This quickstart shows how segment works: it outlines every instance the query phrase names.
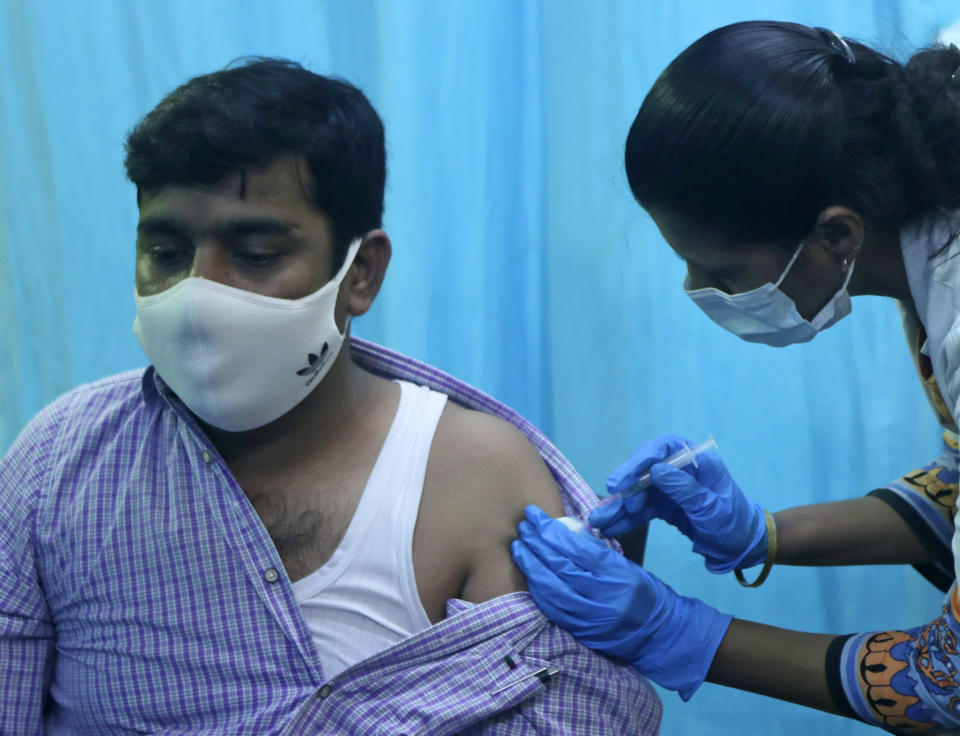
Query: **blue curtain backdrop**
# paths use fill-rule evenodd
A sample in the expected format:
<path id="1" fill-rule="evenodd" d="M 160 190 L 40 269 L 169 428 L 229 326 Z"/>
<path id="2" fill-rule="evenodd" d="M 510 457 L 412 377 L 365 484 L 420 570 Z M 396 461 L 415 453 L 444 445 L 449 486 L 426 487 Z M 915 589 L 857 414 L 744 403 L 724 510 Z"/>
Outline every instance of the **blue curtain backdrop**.
<path id="1" fill-rule="evenodd" d="M 166 93 L 183 81 L 249 54 L 288 56 L 319 72 L 344 76 L 364 89 L 385 120 L 389 152 L 389 186 L 385 225 L 396 248 L 384 290 L 370 314 L 354 323 L 356 333 L 435 364 L 502 398 L 544 428 L 596 489 L 637 442 L 668 429 L 699 439 L 712 431 L 742 488 L 770 509 L 860 495 L 936 456 L 939 434 L 913 372 L 893 303 L 856 298 L 853 315 L 809 344 L 778 350 L 742 343 L 710 323 L 679 291 L 684 269 L 631 198 L 622 169 L 622 144 L 637 106 L 662 67 L 693 40 L 715 26 L 750 18 L 773 18 L 829 27 L 902 57 L 960 18 L 955 0 L 608 0 L 477 0 L 173 1 L 92 0 L 81 2 L 1 0 L 0 22 L 0 453 L 38 409 L 72 386 L 146 362 L 132 334 L 135 192 L 122 173 L 124 134 Z M 834 633 L 923 624 L 936 615 L 941 597 L 911 569 L 886 567 L 815 570 L 778 568 L 761 590 L 741 590 L 731 576 L 710 576 L 679 535 L 661 524 L 650 533 L 647 566 L 678 589 L 738 615 L 786 627 Z M 688 705 L 666 691 L 663 734 L 872 734 L 866 726 L 707 684 Z"/>

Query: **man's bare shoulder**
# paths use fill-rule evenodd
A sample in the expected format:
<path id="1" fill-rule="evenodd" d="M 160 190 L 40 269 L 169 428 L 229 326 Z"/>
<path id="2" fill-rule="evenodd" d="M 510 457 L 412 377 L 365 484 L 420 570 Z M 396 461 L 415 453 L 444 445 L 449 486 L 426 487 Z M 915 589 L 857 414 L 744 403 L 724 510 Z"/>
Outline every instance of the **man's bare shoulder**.
<path id="1" fill-rule="evenodd" d="M 538 504 L 550 513 L 563 514 L 560 494 L 552 474 L 531 441 L 517 428 L 499 417 L 467 409 L 449 401 L 438 426 L 431 452 L 430 462 L 436 474 L 435 478 L 446 483 L 456 482 L 457 490 L 450 490 L 458 495 L 482 491 L 482 501 L 496 510 L 519 512 L 528 504 Z"/>

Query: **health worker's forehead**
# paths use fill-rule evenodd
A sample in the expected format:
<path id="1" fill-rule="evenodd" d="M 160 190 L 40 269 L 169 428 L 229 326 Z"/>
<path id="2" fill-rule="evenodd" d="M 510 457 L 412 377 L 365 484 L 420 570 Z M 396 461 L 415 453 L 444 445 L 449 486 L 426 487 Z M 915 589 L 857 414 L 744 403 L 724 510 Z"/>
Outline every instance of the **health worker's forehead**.
<path id="1" fill-rule="evenodd" d="M 703 271 L 719 275 L 730 272 L 748 269 L 764 272 L 774 272 L 783 265 L 784 256 L 790 257 L 781 245 L 770 242 L 760 242 L 740 243 L 715 229 L 678 214 L 662 211 L 651 211 L 650 215 L 668 244 L 681 259 Z"/>

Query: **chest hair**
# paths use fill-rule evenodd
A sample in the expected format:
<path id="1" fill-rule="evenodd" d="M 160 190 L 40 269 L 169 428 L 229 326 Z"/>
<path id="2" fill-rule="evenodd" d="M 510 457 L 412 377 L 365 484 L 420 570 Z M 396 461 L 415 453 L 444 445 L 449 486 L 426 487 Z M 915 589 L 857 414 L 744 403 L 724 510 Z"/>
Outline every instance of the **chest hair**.
<path id="1" fill-rule="evenodd" d="M 291 582 L 310 574 L 328 561 L 342 540 L 355 510 L 357 499 L 352 494 L 328 495 L 316 489 L 311 492 L 280 490 L 266 490 L 247 494 L 277 549 Z"/>

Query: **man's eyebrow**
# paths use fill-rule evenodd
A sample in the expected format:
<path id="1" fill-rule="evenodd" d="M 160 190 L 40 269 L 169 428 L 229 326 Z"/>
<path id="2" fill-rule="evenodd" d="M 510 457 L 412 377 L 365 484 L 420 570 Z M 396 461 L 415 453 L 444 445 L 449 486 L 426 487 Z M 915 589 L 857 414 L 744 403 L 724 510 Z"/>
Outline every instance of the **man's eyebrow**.
<path id="1" fill-rule="evenodd" d="M 138 222 L 137 230 L 138 234 L 182 235 L 187 230 L 173 218 L 165 217 L 149 217 Z"/>
<path id="2" fill-rule="evenodd" d="M 220 237 L 235 238 L 249 235 L 272 234 L 294 234 L 299 228 L 284 221 L 273 218 L 260 217 L 226 221 L 212 226 L 211 231 Z M 139 223 L 137 229 L 138 233 L 182 236 L 187 234 L 188 228 L 173 217 L 147 217 Z"/>
<path id="3" fill-rule="evenodd" d="M 289 223 L 273 218 L 246 218 L 239 220 L 233 220 L 213 226 L 212 230 L 220 236 L 233 237 L 241 237 L 247 235 L 272 234 L 292 234 L 298 229 Z"/>

